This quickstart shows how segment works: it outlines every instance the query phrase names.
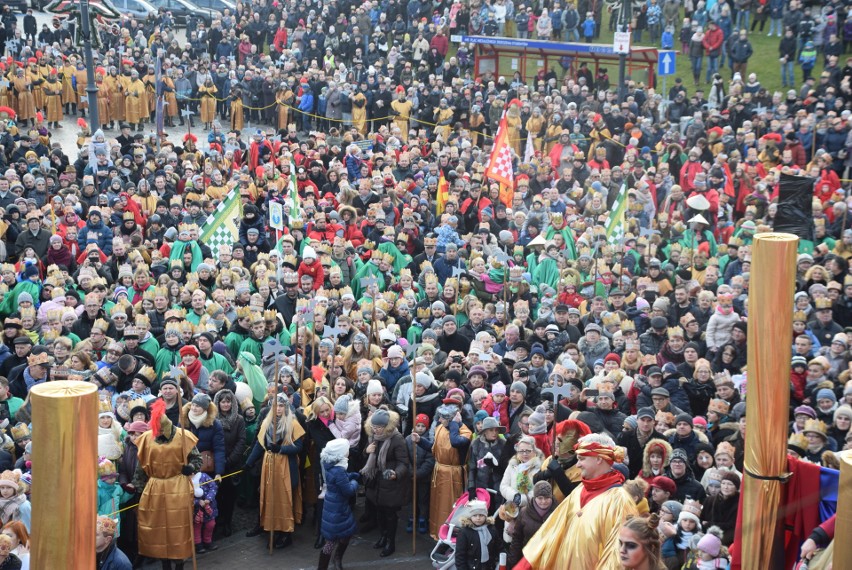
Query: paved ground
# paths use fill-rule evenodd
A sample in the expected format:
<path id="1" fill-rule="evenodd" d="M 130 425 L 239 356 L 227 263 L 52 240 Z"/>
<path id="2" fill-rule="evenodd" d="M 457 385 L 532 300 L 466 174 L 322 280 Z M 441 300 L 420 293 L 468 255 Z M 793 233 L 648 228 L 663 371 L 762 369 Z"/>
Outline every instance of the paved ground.
<path id="1" fill-rule="evenodd" d="M 197 567 L 202 570 L 232 570 L 243 567 L 253 570 L 271 569 L 304 570 L 316 568 L 320 551 L 312 549 L 315 537 L 311 518 L 309 513 L 304 523 L 296 529 L 293 546 L 282 550 L 274 550 L 271 556 L 268 550 L 268 535 L 250 538 L 245 537 L 245 532 L 253 523 L 253 514 L 238 509 L 235 518 L 235 526 L 233 536 L 215 541 L 220 546 L 216 552 L 202 554 L 197 557 Z M 412 555 L 411 535 L 404 531 L 405 518 L 401 516 L 397 539 L 397 552 L 391 557 L 381 558 L 378 550 L 371 548 L 379 536 L 377 530 L 367 534 L 356 534 L 344 556 L 344 567 L 348 570 L 387 569 L 398 569 L 406 567 L 412 570 L 432 569 L 429 555 L 435 543 L 426 535 L 417 535 L 416 555 Z M 145 566 L 145 570 L 159 569 L 161 565 L 152 563 Z M 363 499 L 359 499 L 359 504 L 356 514 L 363 512 Z M 191 569 L 191 564 L 186 564 L 187 570 Z"/>

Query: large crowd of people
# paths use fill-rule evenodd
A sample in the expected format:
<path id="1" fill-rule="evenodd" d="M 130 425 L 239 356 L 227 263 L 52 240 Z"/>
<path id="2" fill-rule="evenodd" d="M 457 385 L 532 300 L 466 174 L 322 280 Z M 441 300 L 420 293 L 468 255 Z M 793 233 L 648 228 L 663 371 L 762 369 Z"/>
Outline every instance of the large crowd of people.
<path id="1" fill-rule="evenodd" d="M 0 20 L 0 236 L 0 421 L 0 568 L 28 568 L 31 470 L 31 388 L 57 379 L 90 382 L 99 387 L 97 568 L 139 568 L 148 558 L 180 570 L 187 558 L 217 549 L 217 539 L 241 531 L 287 549 L 297 525 L 312 525 L 320 569 L 339 568 L 353 535 L 371 538 L 379 558 L 397 555 L 397 538 L 414 532 L 447 542 L 445 523 L 463 502 L 467 511 L 451 541 L 457 569 L 494 569 L 503 554 L 512 568 L 725 569 L 735 539 L 746 441 L 745 375 L 752 240 L 773 227 L 782 173 L 812 178 L 815 239 L 799 249 L 791 347 L 778 347 L 778 358 L 791 361 L 789 453 L 802 462 L 836 469 L 836 452 L 851 447 L 852 218 L 847 217 L 852 140 L 851 65 L 839 63 L 852 38 L 844 4 L 803 6 L 797 0 L 637 1 L 630 19 L 635 41 L 680 47 L 690 58 L 694 85 L 678 80 L 667 94 L 628 77 L 623 101 L 606 70 L 583 64 L 510 77 L 474 73 L 474 48 L 448 39 L 457 33 L 592 42 L 619 17 L 603 3 L 481 1 L 270 2 L 251 0 L 225 10 L 209 25 L 191 16 L 181 43 L 170 12 L 96 22 L 97 124 L 90 124 L 86 71 L 73 20 L 58 16 L 39 30 L 31 10 L 21 20 L 5 5 Z M 748 34 L 767 22 L 780 39 L 784 93 L 770 93 L 759 82 Z M 501 123 L 514 169 L 511 187 L 492 179 L 487 168 Z M 834 525 L 797 530 L 795 552 L 808 559 L 831 542 Z M 233 199 L 233 237 L 216 242 L 204 235 Z M 254 528 L 234 528 L 235 509 L 251 511 Z M 59 130 L 79 129 L 76 147 L 55 142 Z M 625 203 L 620 234 L 612 234 L 612 209 Z M 794 61 L 802 65 L 804 81 L 795 84 Z"/>

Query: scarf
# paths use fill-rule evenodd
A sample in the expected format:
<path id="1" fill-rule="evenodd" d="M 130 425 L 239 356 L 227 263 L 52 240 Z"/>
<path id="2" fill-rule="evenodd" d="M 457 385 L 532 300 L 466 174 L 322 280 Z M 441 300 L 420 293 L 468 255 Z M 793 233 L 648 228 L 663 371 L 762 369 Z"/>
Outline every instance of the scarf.
<path id="1" fill-rule="evenodd" d="M 67 267 L 71 267 L 72 255 L 67 246 L 64 246 L 57 250 L 51 247 L 48 250 L 46 258 L 49 265 L 63 265 Z"/>
<path id="2" fill-rule="evenodd" d="M 488 546 L 492 538 L 491 532 L 487 523 L 482 525 L 471 527 L 478 533 L 480 544 L 480 562 L 483 563 L 488 562 L 490 556 Z"/>
<path id="3" fill-rule="evenodd" d="M 191 365 L 182 367 L 186 370 L 187 375 L 194 385 L 198 384 L 200 378 L 200 374 L 202 366 L 200 359 L 196 359 Z"/>
<path id="4" fill-rule="evenodd" d="M 0 520 L 4 521 L 4 523 L 10 522 L 19 511 L 20 507 L 26 500 L 26 496 L 22 493 L 19 493 L 12 497 L 7 499 L 0 497 Z"/>
<path id="5" fill-rule="evenodd" d="M 385 444 L 380 446 L 378 452 L 370 454 L 364 468 L 361 471 L 362 476 L 368 481 L 372 481 L 386 469 L 386 463 L 390 445 Z M 369 443 L 377 442 L 381 443 L 389 440 L 395 435 L 399 433 L 395 427 L 391 429 L 386 429 L 384 433 L 380 436 L 374 434 L 369 439 Z"/>
<path id="6" fill-rule="evenodd" d="M 609 472 L 594 479 L 582 479 L 583 486 L 580 497 L 580 504 L 583 508 L 592 499 L 609 489 L 616 486 L 620 486 L 625 480 L 624 476 L 619 472 L 614 469 Z"/>
<path id="7" fill-rule="evenodd" d="M 516 485 L 515 487 L 517 492 L 523 495 L 528 495 L 533 486 L 532 479 L 529 474 L 529 472 L 533 467 L 537 467 L 539 463 L 536 459 L 527 462 L 518 464 L 516 476 Z"/>
<path id="8" fill-rule="evenodd" d="M 208 413 L 206 410 L 200 414 L 196 414 L 189 410 L 188 417 L 189 421 L 197 428 L 200 428 L 202 423 L 206 420 Z"/>

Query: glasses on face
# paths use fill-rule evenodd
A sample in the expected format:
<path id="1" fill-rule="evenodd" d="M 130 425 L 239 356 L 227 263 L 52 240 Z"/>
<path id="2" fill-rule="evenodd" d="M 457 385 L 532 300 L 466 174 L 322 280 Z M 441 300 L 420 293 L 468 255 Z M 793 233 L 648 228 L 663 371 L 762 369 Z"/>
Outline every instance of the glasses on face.
<path id="1" fill-rule="evenodd" d="M 517 452 L 519 454 L 528 454 L 533 452 L 533 450 L 531 449 L 518 449 Z"/>

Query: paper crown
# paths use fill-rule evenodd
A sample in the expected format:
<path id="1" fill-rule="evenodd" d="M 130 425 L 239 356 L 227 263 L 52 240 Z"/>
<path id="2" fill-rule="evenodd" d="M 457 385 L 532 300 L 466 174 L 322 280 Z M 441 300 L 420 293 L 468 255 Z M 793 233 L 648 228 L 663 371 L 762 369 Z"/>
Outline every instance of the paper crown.
<path id="1" fill-rule="evenodd" d="M 118 475 L 115 465 L 112 461 L 105 457 L 100 457 L 98 463 L 98 474 L 99 478 L 104 478 Z"/>
<path id="2" fill-rule="evenodd" d="M 31 433 L 30 429 L 28 425 L 24 423 L 18 423 L 11 428 L 11 434 L 15 442 L 19 442 L 25 439 L 31 438 Z"/>
<path id="3" fill-rule="evenodd" d="M 686 498 L 683 504 L 682 511 L 686 512 L 691 513 L 700 518 L 702 511 L 702 506 L 700 502 L 696 500 L 690 498 Z"/>
<path id="4" fill-rule="evenodd" d="M 97 532 L 102 535 L 107 536 L 115 536 L 117 529 L 117 521 L 107 516 L 103 515 L 97 517 Z"/>
<path id="5" fill-rule="evenodd" d="M 47 352 L 42 352 L 38 354 L 31 354 L 27 357 L 27 361 L 29 366 L 42 365 L 47 365 L 49 362 L 49 356 Z"/>
<path id="6" fill-rule="evenodd" d="M 667 330 L 667 334 L 668 338 L 672 338 L 677 337 L 684 338 L 684 332 L 682 328 L 678 326 L 674 327 L 669 327 Z"/>
<path id="7" fill-rule="evenodd" d="M 830 309 L 832 308 L 832 300 L 826 297 L 821 297 L 815 300 L 815 306 L 817 310 Z"/>
<path id="8" fill-rule="evenodd" d="M 635 321 L 629 319 L 621 321 L 620 326 L 622 332 L 635 332 L 636 328 Z"/>

